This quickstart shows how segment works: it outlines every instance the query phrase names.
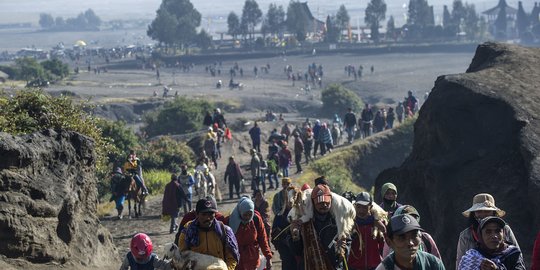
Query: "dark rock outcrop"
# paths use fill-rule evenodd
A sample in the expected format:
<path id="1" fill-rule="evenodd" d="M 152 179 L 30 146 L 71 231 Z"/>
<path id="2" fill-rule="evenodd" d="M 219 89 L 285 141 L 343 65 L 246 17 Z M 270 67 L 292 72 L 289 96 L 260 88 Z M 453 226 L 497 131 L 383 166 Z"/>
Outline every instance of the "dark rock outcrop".
<path id="1" fill-rule="evenodd" d="M 94 175 L 95 156 L 93 140 L 74 132 L 47 130 L 39 133 L 21 136 L 14 136 L 0 132 L 0 255 L 5 262 L 25 268 L 43 268 L 47 265 L 62 265 L 69 268 L 79 268 L 111 265 L 117 263 L 116 251 L 110 233 L 100 223 L 96 214 L 97 194 L 97 180 Z"/>
<path id="2" fill-rule="evenodd" d="M 449 267 L 454 267 L 457 241 L 460 233 L 467 225 L 467 220 L 460 213 L 470 207 L 475 194 L 485 192 L 493 194 L 498 207 L 506 210 L 505 220 L 511 225 L 524 253 L 526 260 L 532 249 L 532 245 L 540 224 L 540 160 L 538 154 L 540 147 L 540 91 L 540 49 L 526 48 L 510 45 L 487 43 L 478 47 L 475 56 L 466 73 L 439 77 L 428 99 L 422 108 L 415 126 L 415 134 L 412 153 L 400 167 L 388 170 L 380 174 L 376 183 L 377 189 L 386 181 L 393 181 L 399 189 L 399 201 L 416 206 L 421 214 L 421 225 L 434 235 L 442 254 L 445 264 Z"/>

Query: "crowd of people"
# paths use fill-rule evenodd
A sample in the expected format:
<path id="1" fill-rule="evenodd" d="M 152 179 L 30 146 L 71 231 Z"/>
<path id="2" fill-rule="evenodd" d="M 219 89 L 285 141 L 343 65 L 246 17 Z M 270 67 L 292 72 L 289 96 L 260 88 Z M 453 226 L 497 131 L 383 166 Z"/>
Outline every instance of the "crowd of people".
<path id="1" fill-rule="evenodd" d="M 317 154 L 323 155 L 333 149 L 332 132 L 328 125 L 317 120 L 313 125 L 307 120 L 300 126 L 293 127 L 285 123 L 279 132 L 275 128 L 268 137 L 268 154 L 263 156 L 261 150 L 261 129 L 257 121 L 249 131 L 252 142 L 250 169 L 252 196 L 247 195 L 242 169 L 234 156 L 230 156 L 223 179 L 229 188 L 229 200 L 238 199 L 232 212 L 227 215 L 219 212 L 215 197 L 210 195 L 198 200 L 191 210 L 193 187 L 196 181 L 184 164 L 180 175 L 172 174 L 170 183 L 165 187 L 162 205 L 162 215 L 170 217 L 170 234 L 175 233 L 174 244 L 182 251 L 188 250 L 222 259 L 229 269 L 272 269 L 272 245 L 279 254 L 283 269 L 349 269 L 353 270 L 392 269 L 445 269 L 437 242 L 421 225 L 421 214 L 413 205 L 401 205 L 398 200 L 398 187 L 392 183 L 386 183 L 380 187 L 382 201 L 376 203 L 369 192 L 341 195 L 332 192 L 330 185 L 323 176 L 314 179 L 313 183 L 294 183 L 289 168 L 295 160 L 296 173 L 302 173 L 302 156 L 308 164 Z M 455 265 L 457 270 L 490 269 L 526 269 L 519 244 L 511 228 L 503 218 L 506 212 L 496 206 L 493 196 L 485 192 L 474 196 L 472 206 L 462 212 L 469 224 L 458 236 Z M 209 127 L 205 139 L 213 142 L 203 149 L 195 170 L 211 174 L 211 168 L 217 168 L 217 159 L 221 157 L 217 145 L 225 139 L 226 120 L 217 108 L 213 114 L 208 113 L 205 122 Z M 160 259 L 152 252 L 151 240 L 147 235 L 137 234 L 132 238 L 131 251 L 126 254 L 121 269 L 169 269 L 168 261 Z M 358 120 L 350 108 L 343 118 L 343 129 L 348 133 L 347 142 L 354 140 L 354 126 L 364 124 L 364 111 Z M 142 177 L 135 177 L 140 171 L 140 162 L 133 151 L 129 156 L 124 167 L 133 174 L 142 190 L 146 190 Z M 533 253 L 532 270 L 540 269 L 540 240 L 537 239 Z M 417 101 L 410 92 L 408 100 L 404 101 L 405 107 L 417 111 Z M 269 189 L 281 189 L 274 194 L 271 204 L 265 195 Z M 299 192 L 307 195 L 303 205 L 299 205 L 295 195 Z M 298 218 L 290 213 L 300 210 L 304 211 L 302 218 Z M 346 210 L 353 208 L 354 217 L 345 215 Z M 353 224 L 343 233 L 343 224 Z M 180 216 L 181 207 L 185 211 Z M 179 216 L 183 219 L 177 224 Z"/>
<path id="2" fill-rule="evenodd" d="M 381 188 L 382 201 L 376 204 L 371 193 L 362 192 L 352 197 L 349 206 L 340 203 L 341 195 L 332 192 L 328 182 L 322 176 L 314 180 L 312 190 L 309 183 L 294 185 L 290 177 L 281 177 L 281 190 L 275 193 L 271 206 L 260 190 L 255 189 L 252 197 L 242 195 L 230 215 L 225 215 L 219 212 L 215 198 L 211 196 L 198 200 L 195 209 L 186 213 L 179 225 L 174 242 L 181 251 L 188 250 L 221 258 L 227 265 L 228 269 L 272 269 L 272 244 L 282 260 L 282 269 L 426 269 L 445 269 L 437 244 L 431 236 L 420 224 L 420 214 L 414 206 L 398 203 L 398 188 L 393 183 L 385 183 Z M 506 212 L 496 206 L 494 197 L 486 193 L 474 195 L 472 206 L 463 212 L 463 216 L 469 220 L 469 226 L 460 233 L 457 247 L 456 270 L 487 269 L 526 269 L 519 245 L 508 223 L 503 218 Z M 169 269 L 165 261 L 153 254 L 149 237 L 143 234 L 137 234 L 132 238 L 131 251 L 126 254 L 121 270 L 151 265 L 155 269 Z M 292 219 L 289 213 L 298 205 L 290 198 L 291 190 L 300 190 L 306 193 L 314 208 L 308 208 L 308 220 Z M 349 217 L 341 214 L 334 207 L 354 207 L 355 216 Z M 347 234 L 339 234 L 340 224 L 348 224 L 346 219 L 351 219 L 352 226 Z M 539 253 L 537 240 L 533 257 L 532 269 L 538 269 Z M 170 188 L 166 188 L 164 202 L 170 190 L 178 189 L 179 184 L 172 178 Z"/>

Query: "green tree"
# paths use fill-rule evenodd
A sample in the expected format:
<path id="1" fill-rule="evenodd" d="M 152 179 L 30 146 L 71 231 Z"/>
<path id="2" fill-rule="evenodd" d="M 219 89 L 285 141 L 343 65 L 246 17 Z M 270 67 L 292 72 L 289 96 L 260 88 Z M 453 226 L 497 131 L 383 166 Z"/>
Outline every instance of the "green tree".
<path id="1" fill-rule="evenodd" d="M 101 25 L 101 20 L 95 13 L 92 9 L 89 9 L 84 12 L 84 16 L 87 24 L 87 29 L 98 30 Z"/>
<path id="2" fill-rule="evenodd" d="M 454 0 L 453 5 L 451 16 L 452 25 L 456 28 L 456 33 L 459 32 L 463 31 L 464 29 L 463 23 L 467 15 L 467 11 L 461 0 Z"/>
<path id="3" fill-rule="evenodd" d="M 452 18 L 447 6 L 448 5 L 444 5 L 443 10 L 443 22 L 442 20 L 443 25 L 445 28 L 451 25 L 452 21 Z"/>
<path id="4" fill-rule="evenodd" d="M 300 41 L 304 41 L 306 37 L 308 24 L 307 26 L 308 17 L 305 13 L 302 8 L 302 3 L 293 1 L 291 1 L 287 9 L 287 15 L 286 22 L 287 28 L 290 33 L 294 33 L 297 40 Z"/>
<path id="5" fill-rule="evenodd" d="M 49 29 L 54 27 L 55 23 L 54 19 L 51 14 L 43 13 L 41 13 L 40 16 L 39 23 L 42 28 Z"/>
<path id="6" fill-rule="evenodd" d="M 379 32 L 380 22 L 384 20 L 387 7 L 384 0 L 371 0 L 368 5 L 365 11 L 365 23 L 370 27 L 371 33 L 371 39 L 378 43 L 379 40 Z"/>
<path id="7" fill-rule="evenodd" d="M 183 142 L 179 142 L 167 136 L 163 136 L 158 138 L 143 145 L 143 152 L 145 153 L 144 160 L 144 166 L 145 170 L 150 169 L 163 169 L 171 171 L 175 171 L 179 165 L 184 163 L 193 166 L 195 162 L 196 157 L 192 149 Z"/>
<path id="8" fill-rule="evenodd" d="M 55 18 L 55 26 L 57 29 L 61 29 L 65 28 L 66 23 L 63 17 L 59 16 Z"/>
<path id="9" fill-rule="evenodd" d="M 138 138 L 132 129 L 128 127 L 124 121 L 113 121 L 105 119 L 99 118 L 95 120 L 97 127 L 101 130 L 103 139 L 108 141 L 112 146 L 114 146 L 108 154 L 108 158 L 109 162 L 115 164 L 115 166 L 121 166 L 125 158 L 125 153 L 129 153 L 129 150 L 140 148 L 140 144 Z"/>
<path id="10" fill-rule="evenodd" d="M 326 30 L 324 38 L 325 38 L 325 42 L 333 43 L 338 41 L 340 34 L 339 30 L 335 23 L 335 17 L 331 17 L 329 14 L 326 19 Z"/>
<path id="11" fill-rule="evenodd" d="M 425 28 L 433 24 L 433 18 L 431 8 L 428 4 L 426 0 L 410 0 L 408 10 L 407 24 L 409 31 L 408 38 L 419 38 L 423 37 Z"/>
<path id="12" fill-rule="evenodd" d="M 336 26 L 338 27 L 340 35 L 340 38 L 343 31 L 348 29 L 350 22 L 350 17 L 346 8 L 343 4 L 339 7 L 335 17 Z"/>
<path id="13" fill-rule="evenodd" d="M 203 29 L 201 29 L 201 30 L 197 36 L 195 42 L 199 48 L 203 49 L 207 49 L 211 47 L 212 45 L 212 37 Z"/>
<path id="14" fill-rule="evenodd" d="M 262 14 L 262 12 L 259 7 L 256 1 L 254 0 L 246 0 L 244 4 L 241 21 L 241 25 L 244 25 L 249 35 L 249 39 L 252 40 L 254 36 L 255 30 L 255 26 L 261 22 Z"/>
<path id="15" fill-rule="evenodd" d="M 528 31 L 529 23 L 530 25 L 529 18 L 529 17 L 524 10 L 521 0 L 518 3 L 518 9 L 516 17 L 516 27 L 518 31 L 519 36 L 521 37 Z"/>
<path id="16" fill-rule="evenodd" d="M 149 26 L 147 31 L 147 35 L 154 40 L 169 45 L 178 45 L 183 48 L 194 41 L 197 35 L 196 28 L 200 26 L 201 20 L 201 15 L 193 6 L 189 0 L 162 0 L 162 2 L 156 13 L 156 17 Z"/>
<path id="17" fill-rule="evenodd" d="M 464 30 L 466 34 L 469 39 L 474 40 L 479 33 L 479 17 L 476 12 L 474 4 L 466 4 L 465 6 L 466 14 L 464 20 Z"/>
<path id="18" fill-rule="evenodd" d="M 15 60 L 15 65 L 19 72 L 20 79 L 24 80 L 28 83 L 30 81 L 38 79 L 46 79 L 46 74 L 44 68 L 33 58 L 26 57 L 24 58 L 20 58 Z"/>
<path id="19" fill-rule="evenodd" d="M 60 79 L 64 78 L 69 75 L 69 66 L 61 61 L 57 59 L 53 59 L 51 60 L 47 60 L 40 63 L 43 68 L 48 72 Z"/>
<path id="20" fill-rule="evenodd" d="M 239 18 L 234 12 L 230 12 L 227 19 L 228 29 L 228 34 L 232 36 L 234 40 L 235 39 L 236 39 L 239 34 L 241 33 L 240 26 L 240 22 Z"/>
<path id="21" fill-rule="evenodd" d="M 201 129 L 204 115 L 206 111 L 211 111 L 212 107 L 210 103 L 204 100 L 198 100 L 188 99 L 184 97 L 177 97 L 172 101 L 166 102 L 161 109 L 149 113 L 144 116 L 145 127 L 143 129 L 147 134 L 148 136 L 153 137 L 158 135 L 177 134 L 182 134 L 196 131 Z"/>
<path id="22" fill-rule="evenodd" d="M 273 3 L 271 4 L 270 4 L 267 12 L 265 22 L 264 24 L 266 29 L 268 33 L 275 35 L 277 35 L 281 33 L 284 25 L 285 19 L 285 14 L 284 10 L 282 6 L 277 6 L 277 5 Z"/>
<path id="23" fill-rule="evenodd" d="M 363 102 L 357 94 L 341 85 L 337 84 L 332 84 L 322 91 L 321 96 L 321 100 L 323 104 L 322 111 L 325 115 L 330 116 L 335 113 L 337 108 L 351 108 L 355 111 L 361 111 L 363 107 Z"/>
<path id="24" fill-rule="evenodd" d="M 386 36 L 387 38 L 391 38 L 395 40 L 397 39 L 397 30 L 396 32 L 394 17 L 392 16 L 391 15 L 389 19 L 387 22 L 387 31 Z"/>

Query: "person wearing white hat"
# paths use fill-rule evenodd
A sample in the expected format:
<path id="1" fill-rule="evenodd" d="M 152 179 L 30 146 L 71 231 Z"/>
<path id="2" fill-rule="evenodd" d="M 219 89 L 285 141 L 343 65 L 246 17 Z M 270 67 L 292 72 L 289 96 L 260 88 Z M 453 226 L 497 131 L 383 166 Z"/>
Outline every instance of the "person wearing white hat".
<path id="1" fill-rule="evenodd" d="M 490 216 L 503 217 L 507 212 L 496 207 L 494 197 L 487 193 L 481 193 L 474 196 L 472 206 L 462 213 L 465 217 L 469 218 L 469 224 L 471 225 L 461 232 L 459 237 L 456 255 L 456 269 L 458 269 L 459 262 L 464 254 L 471 249 L 477 248 L 480 241 L 480 239 L 477 233 L 477 229 L 480 221 L 485 218 Z M 504 233 L 505 241 L 519 248 L 518 243 L 511 229 L 507 224 L 504 227 Z"/>

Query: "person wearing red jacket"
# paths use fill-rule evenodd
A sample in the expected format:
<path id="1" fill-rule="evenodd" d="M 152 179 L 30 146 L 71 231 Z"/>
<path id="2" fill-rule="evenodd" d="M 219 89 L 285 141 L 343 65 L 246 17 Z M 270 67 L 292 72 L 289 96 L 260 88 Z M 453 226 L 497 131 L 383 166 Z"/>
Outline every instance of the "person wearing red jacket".
<path id="1" fill-rule="evenodd" d="M 540 270 L 540 231 L 537 235 L 534 245 L 532 257 L 531 270 Z"/>
<path id="2" fill-rule="evenodd" d="M 380 255 L 384 246 L 384 239 L 378 235 L 373 236 L 373 231 L 375 227 L 375 222 L 377 222 L 371 212 L 373 200 L 368 192 L 361 192 L 356 197 L 354 203 L 356 213 L 355 226 L 351 248 L 348 259 L 348 268 L 351 270 L 371 270 L 376 268 L 382 260 L 381 255 Z"/>
<path id="3" fill-rule="evenodd" d="M 266 260 L 266 269 L 269 270 L 272 268 L 272 253 L 268 244 L 268 240 L 261 215 L 256 211 L 254 209 L 254 203 L 250 198 L 244 197 L 239 202 L 232 212 L 230 216 L 226 217 L 224 223 L 231 227 L 231 228 L 235 234 L 238 244 L 240 255 L 240 260 L 235 270 L 251 270 L 256 269 L 260 266 L 259 251 L 261 251 Z"/>

